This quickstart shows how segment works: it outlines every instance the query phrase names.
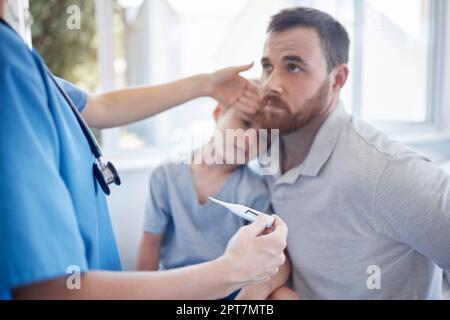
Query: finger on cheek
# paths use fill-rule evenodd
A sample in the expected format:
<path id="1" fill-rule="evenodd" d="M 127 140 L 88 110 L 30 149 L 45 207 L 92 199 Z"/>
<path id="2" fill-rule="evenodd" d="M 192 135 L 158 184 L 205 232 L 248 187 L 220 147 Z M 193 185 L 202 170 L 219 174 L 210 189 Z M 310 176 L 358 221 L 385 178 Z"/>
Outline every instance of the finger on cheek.
<path id="1" fill-rule="evenodd" d="M 246 97 L 241 97 L 240 99 L 240 103 L 241 102 L 249 107 L 253 108 L 251 109 L 256 109 L 257 103 L 253 100 L 250 99 Z"/>
<path id="2" fill-rule="evenodd" d="M 259 99 L 259 95 L 257 93 L 247 90 L 246 90 L 244 95 L 248 98 L 258 101 Z"/>

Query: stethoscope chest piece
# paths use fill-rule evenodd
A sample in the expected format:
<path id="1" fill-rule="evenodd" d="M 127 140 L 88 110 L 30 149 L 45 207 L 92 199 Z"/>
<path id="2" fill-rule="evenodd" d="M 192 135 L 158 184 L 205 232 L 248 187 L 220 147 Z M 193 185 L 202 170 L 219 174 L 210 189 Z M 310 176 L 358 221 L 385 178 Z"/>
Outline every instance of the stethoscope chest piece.
<path id="1" fill-rule="evenodd" d="M 113 183 L 117 185 L 121 184 L 120 178 L 113 164 L 109 162 L 105 165 L 100 159 L 96 159 L 95 164 L 94 162 L 93 169 L 94 175 L 99 183 L 103 191 L 106 195 L 110 195 L 110 190 L 109 185 Z"/>

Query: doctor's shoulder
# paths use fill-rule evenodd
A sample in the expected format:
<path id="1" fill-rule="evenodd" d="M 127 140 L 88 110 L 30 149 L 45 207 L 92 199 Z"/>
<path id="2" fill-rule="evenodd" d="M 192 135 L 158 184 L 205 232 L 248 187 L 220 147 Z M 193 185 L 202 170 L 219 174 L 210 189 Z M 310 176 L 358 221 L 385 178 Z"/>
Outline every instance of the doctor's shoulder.
<path id="1" fill-rule="evenodd" d="M 37 53 L 33 53 L 21 38 L 6 26 L 0 23 L 0 81 L 2 88 L 8 91 L 17 90 L 23 95 L 31 91 L 39 95 L 45 95 L 45 83 L 42 75 L 43 71 L 42 60 Z"/>
<path id="2" fill-rule="evenodd" d="M 16 68 L 19 67 L 29 72 L 26 68 L 30 68 L 34 63 L 32 52 L 25 43 L 20 36 L 6 26 L 0 23 L 0 66 L 3 68 L 7 66 L 11 66 Z"/>

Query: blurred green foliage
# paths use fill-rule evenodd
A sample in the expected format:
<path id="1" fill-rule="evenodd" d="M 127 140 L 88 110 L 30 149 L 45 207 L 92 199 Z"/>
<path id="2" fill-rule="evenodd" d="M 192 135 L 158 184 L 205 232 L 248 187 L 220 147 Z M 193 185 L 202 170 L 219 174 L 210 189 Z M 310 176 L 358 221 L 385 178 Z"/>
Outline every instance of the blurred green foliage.
<path id="1" fill-rule="evenodd" d="M 30 0 L 30 11 L 33 17 L 32 36 L 34 48 L 40 53 L 53 73 L 78 85 L 86 90 L 97 91 L 100 83 L 99 78 L 99 69 L 97 61 L 97 43 L 95 13 L 95 0 Z M 67 13 L 67 8 L 72 5 L 80 6 L 81 28 L 72 30 L 67 27 L 67 23 L 70 13 Z"/>

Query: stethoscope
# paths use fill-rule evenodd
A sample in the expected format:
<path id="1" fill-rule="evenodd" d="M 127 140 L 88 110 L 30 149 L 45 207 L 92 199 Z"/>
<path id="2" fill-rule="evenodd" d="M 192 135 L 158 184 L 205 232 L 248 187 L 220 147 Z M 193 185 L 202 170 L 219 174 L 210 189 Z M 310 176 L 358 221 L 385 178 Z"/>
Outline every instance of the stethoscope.
<path id="1" fill-rule="evenodd" d="M 59 84 L 48 68 L 47 69 L 48 75 L 64 98 L 69 105 L 77 120 L 87 140 L 91 150 L 95 158 L 95 161 L 93 165 L 93 172 L 102 189 L 106 195 L 110 195 L 110 190 L 109 185 L 113 183 L 117 185 L 121 185 L 121 181 L 117 171 L 112 163 L 110 162 L 105 163 L 102 158 L 103 156 L 101 149 L 95 137 L 82 117 L 76 106 L 74 104 L 72 100 L 65 91 Z"/>
<path id="2" fill-rule="evenodd" d="M 95 158 L 95 161 L 93 165 L 93 173 L 106 196 L 110 194 L 110 190 L 109 185 L 112 184 L 120 185 L 121 181 L 117 171 L 112 163 L 110 162 L 105 163 L 102 159 L 103 155 L 99 145 L 95 137 L 82 117 L 80 113 L 70 97 L 58 83 L 54 76 L 47 68 L 47 72 L 50 78 L 57 88 L 65 100 L 69 105 L 79 124 L 93 154 Z M 15 31 L 7 22 L 0 18 L 0 22 L 3 23 L 15 32 Z"/>

